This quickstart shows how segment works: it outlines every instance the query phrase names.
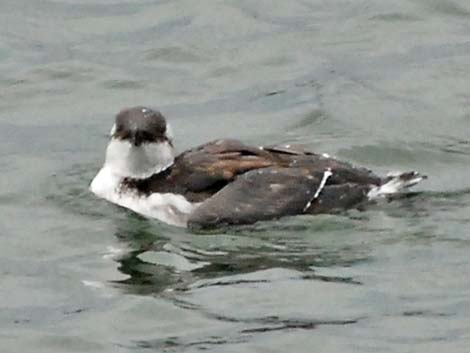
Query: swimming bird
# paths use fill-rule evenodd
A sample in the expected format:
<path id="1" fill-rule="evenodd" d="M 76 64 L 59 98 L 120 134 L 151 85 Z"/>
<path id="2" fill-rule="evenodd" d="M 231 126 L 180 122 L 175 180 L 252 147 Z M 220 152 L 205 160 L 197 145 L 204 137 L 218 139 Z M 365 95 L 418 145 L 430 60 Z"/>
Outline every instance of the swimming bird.
<path id="1" fill-rule="evenodd" d="M 391 174 L 384 177 L 378 176 L 366 168 L 358 168 L 324 154 L 317 154 L 287 145 L 250 146 L 234 139 L 219 139 L 188 150 L 177 155 L 174 148 L 172 130 L 165 118 L 158 110 L 140 106 L 121 110 L 117 115 L 111 131 L 104 164 L 90 184 L 90 190 L 97 196 L 147 217 L 156 218 L 166 223 L 198 230 L 230 225 L 252 224 L 258 221 L 275 219 L 285 216 L 308 214 L 332 213 L 358 207 L 374 199 L 393 194 L 414 185 L 426 177 L 414 171 Z"/>

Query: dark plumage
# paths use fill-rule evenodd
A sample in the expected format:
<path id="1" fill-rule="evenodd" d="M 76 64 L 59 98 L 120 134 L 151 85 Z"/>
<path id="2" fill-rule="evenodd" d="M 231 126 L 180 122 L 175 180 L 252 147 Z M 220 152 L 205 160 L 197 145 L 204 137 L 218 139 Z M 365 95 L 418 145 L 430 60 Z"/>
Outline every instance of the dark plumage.
<path id="1" fill-rule="evenodd" d="M 143 107 L 134 107 L 132 108 L 124 109 L 118 113 L 116 117 L 115 128 L 112 137 L 121 140 L 129 140 L 133 145 L 138 146 L 143 143 L 162 142 L 168 140 L 166 134 L 167 127 L 166 120 L 160 112 Z"/>
<path id="2" fill-rule="evenodd" d="M 140 179 L 124 176 L 119 183 L 119 192 L 145 197 L 157 193 L 164 194 L 169 193 L 183 196 L 189 201 L 200 205 L 185 215 L 189 228 L 202 229 L 235 224 L 250 224 L 260 220 L 268 220 L 288 215 L 330 213 L 359 206 L 369 199 L 371 190 L 377 195 L 380 186 L 386 184 L 385 193 L 391 193 L 415 184 L 423 178 L 418 173 L 413 172 L 382 178 L 364 168 L 357 168 L 348 163 L 321 155 L 288 146 L 253 147 L 236 140 L 221 139 L 193 148 L 182 153 L 175 158 L 173 164 L 164 170 L 144 179 Z M 117 116 L 113 139 L 128 140 L 134 147 L 147 143 L 172 142 L 167 133 L 167 124 L 162 114 L 156 111 L 141 107 L 122 110 Z"/>
<path id="3" fill-rule="evenodd" d="M 176 157 L 174 164 L 168 169 L 147 179 L 126 179 L 124 185 L 146 195 L 157 192 L 162 193 L 172 193 L 184 195 L 191 202 L 204 202 L 189 218 L 188 225 L 193 228 L 210 228 L 224 224 L 247 224 L 288 215 L 332 212 L 356 206 L 365 201 L 367 193 L 373 185 L 380 185 L 383 180 L 366 169 L 353 167 L 349 164 L 308 152 L 300 152 L 292 149 L 268 147 L 262 149 L 249 146 L 235 140 L 217 140 L 184 152 Z M 315 201 L 314 195 L 319 186 L 325 172 L 329 168 L 333 174 Z M 304 209 L 310 201 L 310 207 Z"/>

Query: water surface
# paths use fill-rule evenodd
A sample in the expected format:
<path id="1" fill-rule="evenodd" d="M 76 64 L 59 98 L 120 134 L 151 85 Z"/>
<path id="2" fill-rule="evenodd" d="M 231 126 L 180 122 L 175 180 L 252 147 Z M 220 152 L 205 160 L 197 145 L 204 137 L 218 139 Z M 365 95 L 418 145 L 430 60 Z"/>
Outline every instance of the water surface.
<path id="1" fill-rule="evenodd" d="M 245 1 L 3 0 L 0 5 L 0 158 L 2 174 L 0 182 L 0 343 L 3 352 L 267 352 L 467 352 L 470 341 L 470 285 L 465 276 L 470 270 L 470 169 L 470 6 L 464 1 L 401 0 L 390 3 L 371 1 Z M 179 150 L 219 137 L 239 138 L 250 143 L 294 142 L 382 172 L 416 169 L 430 176 L 414 197 L 339 216 L 298 217 L 206 234 L 195 234 L 143 218 L 97 199 L 86 188 L 100 165 L 114 114 L 123 107 L 135 105 L 157 106 L 171 121 Z"/>

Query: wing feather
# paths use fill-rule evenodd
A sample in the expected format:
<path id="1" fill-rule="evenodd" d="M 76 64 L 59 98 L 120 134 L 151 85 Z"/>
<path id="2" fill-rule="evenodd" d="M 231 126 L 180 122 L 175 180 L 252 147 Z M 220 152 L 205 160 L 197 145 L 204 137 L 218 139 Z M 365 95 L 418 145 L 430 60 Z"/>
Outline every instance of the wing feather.
<path id="1" fill-rule="evenodd" d="M 262 170 L 252 170 L 238 177 L 213 196 L 205 201 L 192 213 L 188 222 L 189 227 L 195 229 L 205 229 L 222 225 L 249 224 L 261 220 L 266 220 L 288 215 L 302 214 L 307 203 L 311 202 L 321 182 L 321 178 L 311 174 L 306 169 L 298 168 L 285 169 L 285 168 L 270 167 Z"/>

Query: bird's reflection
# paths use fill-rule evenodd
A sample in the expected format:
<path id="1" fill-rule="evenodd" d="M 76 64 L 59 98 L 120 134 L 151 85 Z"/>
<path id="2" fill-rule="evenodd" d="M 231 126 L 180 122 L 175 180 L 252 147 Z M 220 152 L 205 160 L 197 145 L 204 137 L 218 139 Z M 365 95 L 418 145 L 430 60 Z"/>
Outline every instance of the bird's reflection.
<path id="1" fill-rule="evenodd" d="M 357 279 L 335 275 L 322 276 L 317 273 L 317 268 L 349 268 L 361 262 L 371 261 L 370 250 L 380 242 L 391 242 L 391 238 L 382 239 L 377 235 L 386 233 L 388 226 L 392 235 L 396 224 L 413 226 L 417 218 L 429 218 L 429 214 L 441 209 L 458 208 L 468 201 L 469 189 L 458 192 L 434 193 L 414 193 L 392 201 L 387 201 L 389 205 L 378 205 L 375 211 L 351 213 L 339 216 L 299 217 L 288 218 L 273 222 L 260 223 L 249 227 L 227 229 L 209 234 L 193 234 L 184 229 L 164 225 L 129 212 L 125 218 L 119 218 L 115 235 L 126 250 L 114 260 L 118 262 L 118 270 L 129 277 L 124 280 L 112 282 L 115 287 L 127 293 L 146 295 L 157 295 L 164 292 L 182 292 L 190 289 L 215 285 L 227 285 L 255 281 L 248 274 L 271 269 L 285 269 L 297 271 L 305 279 L 359 284 Z"/>
<path id="2" fill-rule="evenodd" d="M 120 272 L 129 276 L 124 280 L 112 282 L 113 286 L 127 293 L 143 295 L 157 295 L 164 292 L 179 292 L 194 288 L 216 285 L 225 285 L 264 280 L 245 278 L 243 275 L 269 269 L 290 269 L 302 273 L 305 279 L 358 283 L 349 278 L 327 277 L 316 275 L 313 267 L 349 266 L 360 261 L 368 261 L 368 248 L 361 243 L 325 245 L 325 233 L 315 242 L 316 230 L 304 220 L 291 220 L 262 224 L 249 228 L 238 228 L 215 234 L 192 234 L 183 229 L 171 227 L 130 214 L 128 218 L 121 221 L 118 226 L 115 235 L 127 250 L 115 258 Z M 350 220 L 341 225 L 328 219 L 322 223 L 332 222 L 331 230 L 342 231 L 351 227 Z"/>

